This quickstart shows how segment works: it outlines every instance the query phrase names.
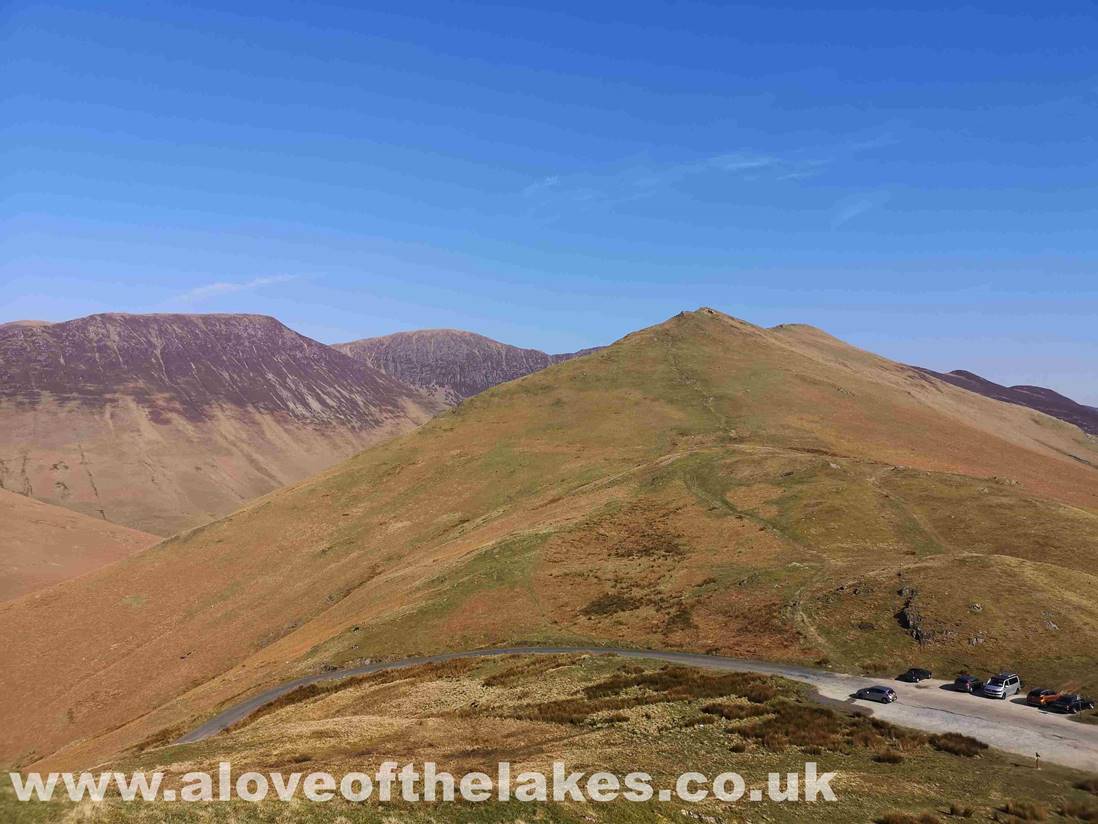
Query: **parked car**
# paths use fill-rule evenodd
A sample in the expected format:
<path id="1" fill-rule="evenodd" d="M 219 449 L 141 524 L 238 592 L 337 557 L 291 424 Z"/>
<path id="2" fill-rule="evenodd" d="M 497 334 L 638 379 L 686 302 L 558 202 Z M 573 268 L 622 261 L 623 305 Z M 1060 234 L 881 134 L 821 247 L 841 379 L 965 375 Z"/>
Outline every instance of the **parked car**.
<path id="1" fill-rule="evenodd" d="M 970 674 L 961 674 L 956 677 L 953 683 L 954 690 L 969 693 L 977 693 L 981 691 L 983 687 L 983 681 Z"/>
<path id="2" fill-rule="evenodd" d="M 929 679 L 932 675 L 931 671 L 922 668 L 912 667 L 898 677 L 898 680 L 911 683 L 917 683 L 923 680 Z"/>
<path id="3" fill-rule="evenodd" d="M 876 701 L 886 704 L 897 701 L 897 693 L 892 689 L 885 686 L 872 686 L 865 688 L 859 689 L 854 696 L 858 699 Z"/>
<path id="4" fill-rule="evenodd" d="M 1027 704 L 1039 707 L 1049 704 L 1061 697 L 1061 692 L 1056 690 L 1039 688 L 1030 691 L 1027 695 Z"/>
<path id="5" fill-rule="evenodd" d="M 1047 705 L 1050 710 L 1063 713 L 1072 714 L 1095 708 L 1095 701 L 1077 694 L 1071 693 L 1065 693 Z"/>
<path id="6" fill-rule="evenodd" d="M 983 694 L 988 697 L 1000 699 L 1004 699 L 1019 692 L 1022 685 L 1021 677 L 1016 673 L 1004 672 L 989 678 L 983 688 Z"/>

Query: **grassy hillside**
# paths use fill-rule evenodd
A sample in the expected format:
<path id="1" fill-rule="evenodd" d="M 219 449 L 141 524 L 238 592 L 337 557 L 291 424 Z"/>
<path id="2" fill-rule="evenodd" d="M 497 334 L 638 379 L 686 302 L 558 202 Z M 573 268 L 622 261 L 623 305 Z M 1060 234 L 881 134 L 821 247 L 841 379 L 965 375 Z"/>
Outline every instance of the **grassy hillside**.
<path id="1" fill-rule="evenodd" d="M 0 612 L 0 636 L 13 663 L 0 674 L 0 706 L 22 710 L 0 728 L 0 758 L 16 763 L 88 763 L 170 731 L 259 686 L 297 673 L 366 658 L 506 642 L 596 640 L 818 662 L 851 669 L 924 662 L 934 668 L 1018 666 L 1028 678 L 1098 685 L 1098 610 L 1093 560 L 1098 557 L 1098 444 L 1055 418 L 974 395 L 799 326 L 764 329 L 703 309 L 636 333 L 606 349 L 489 390 L 400 439 L 376 447 L 310 481 L 276 492 L 221 521 L 175 537 L 131 560 Z"/>
<path id="2" fill-rule="evenodd" d="M 782 680 L 734 673 L 719 674 L 599 656 L 517 657 L 485 661 L 461 661 L 360 678 L 291 693 L 277 706 L 218 737 L 194 745 L 145 748 L 116 762 L 115 769 L 165 772 L 165 787 L 178 788 L 185 771 L 216 772 L 218 763 L 284 773 L 375 771 L 381 762 L 395 757 L 400 764 L 430 762 L 456 775 L 480 769 L 494 776 L 499 761 L 510 761 L 514 777 L 529 769 L 551 774 L 553 761 L 563 761 L 570 771 L 648 772 L 656 789 L 671 788 L 683 770 L 699 771 L 711 777 L 732 769 L 742 774 L 748 787 L 763 787 L 770 771 L 800 771 L 807 760 L 817 762 L 820 772 L 834 772 L 835 802 L 646 802 L 527 804 L 517 802 L 352 804 L 344 801 L 287 804 L 271 799 L 257 805 L 240 802 L 220 804 L 123 803 L 112 798 L 99 805 L 20 804 L 0 790 L 0 818 L 14 822 L 57 820 L 66 815 L 90 822 L 193 821 L 341 821 L 592 822 L 724 821 L 730 818 L 777 822 L 934 824 L 963 817 L 975 822 L 1016 820 L 1006 809 L 1044 815 L 1030 820 L 1082 821 L 1098 815 L 1097 781 L 1092 777 L 1047 765 L 1038 772 L 1029 761 L 974 747 L 970 739 L 928 736 L 813 704 L 802 687 Z"/>
<path id="3" fill-rule="evenodd" d="M 90 571 L 132 554 L 157 542 L 156 536 L 41 502 L 6 490 L 0 490 L 0 570 L 0 602 L 18 597 Z"/>

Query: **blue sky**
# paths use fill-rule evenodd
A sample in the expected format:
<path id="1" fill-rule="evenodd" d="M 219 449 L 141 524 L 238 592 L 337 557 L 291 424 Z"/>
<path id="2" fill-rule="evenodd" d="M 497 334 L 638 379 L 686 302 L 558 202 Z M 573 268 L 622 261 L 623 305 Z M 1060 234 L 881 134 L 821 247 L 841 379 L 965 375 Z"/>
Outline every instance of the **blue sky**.
<path id="1" fill-rule="evenodd" d="M 271 3 L 5 3 L 0 12 L 0 318 L 64 319 L 99 311 L 247 311 L 273 314 L 305 334 L 330 342 L 411 328 L 453 326 L 556 352 L 601 343 L 690 307 L 709 305 L 758 323 L 807 322 L 890 357 L 940 368 L 967 367 L 1003 382 L 1040 382 L 1098 404 L 1098 13 L 1093 3 L 693 3 Z"/>

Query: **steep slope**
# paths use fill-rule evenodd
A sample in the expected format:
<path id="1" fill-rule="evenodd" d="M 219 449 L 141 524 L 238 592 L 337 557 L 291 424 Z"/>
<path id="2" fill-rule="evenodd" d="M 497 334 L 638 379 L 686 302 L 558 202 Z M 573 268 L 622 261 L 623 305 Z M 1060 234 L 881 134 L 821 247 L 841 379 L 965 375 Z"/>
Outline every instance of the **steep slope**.
<path id="1" fill-rule="evenodd" d="M 83 574 L 130 555 L 157 542 L 158 537 L 5 491 L 0 491 L 0 587 L 0 601 L 5 601 Z"/>
<path id="2" fill-rule="evenodd" d="M 498 384 L 518 378 L 549 366 L 595 350 L 591 349 L 576 353 L 552 355 L 533 349 L 525 349 L 505 344 L 477 334 L 458 330 L 434 329 L 400 333 L 333 345 L 339 351 L 371 365 L 452 405 Z"/>
<path id="3" fill-rule="evenodd" d="M 920 368 L 924 372 L 957 386 L 997 400 L 1031 408 L 1073 424 L 1093 435 L 1098 435 L 1098 409 L 1077 402 L 1050 389 L 1035 386 L 1019 385 L 1009 387 L 998 384 L 968 371 L 957 370 L 947 373 L 940 373 Z"/>
<path id="4" fill-rule="evenodd" d="M 602 641 L 817 662 L 874 670 L 911 660 L 940 668 L 1019 665 L 1029 677 L 1098 684 L 1098 577 L 1098 447 L 1077 428 L 1029 410 L 992 401 L 797 325 L 768 330 L 702 309 L 628 336 L 610 347 L 490 389 L 406 436 L 381 444 L 308 481 L 253 502 L 224 520 L 173 538 L 127 561 L 0 609 L 0 637 L 10 662 L 0 673 L 0 759 L 83 765 L 147 740 L 164 740 L 218 706 L 288 675 L 367 658 L 509 642 Z"/>
<path id="5" fill-rule="evenodd" d="M 11 325 L 0 329 L 0 487 L 142 530 L 166 535 L 228 513 L 247 500 L 322 469 L 383 437 L 404 431 L 427 419 L 436 408 L 411 388 L 373 368 L 296 333 L 270 317 L 237 315 L 133 315 L 109 314 L 44 326 Z"/>

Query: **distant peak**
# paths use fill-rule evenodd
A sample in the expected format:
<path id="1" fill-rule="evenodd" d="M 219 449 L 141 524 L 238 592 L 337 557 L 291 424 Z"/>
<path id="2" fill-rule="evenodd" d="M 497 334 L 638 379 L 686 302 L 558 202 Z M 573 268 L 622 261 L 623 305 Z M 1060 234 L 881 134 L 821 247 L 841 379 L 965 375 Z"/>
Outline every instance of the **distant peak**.
<path id="1" fill-rule="evenodd" d="M 976 373 L 966 370 L 952 370 L 949 374 L 959 377 L 971 380 L 990 383 L 991 382 Z"/>

